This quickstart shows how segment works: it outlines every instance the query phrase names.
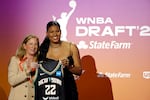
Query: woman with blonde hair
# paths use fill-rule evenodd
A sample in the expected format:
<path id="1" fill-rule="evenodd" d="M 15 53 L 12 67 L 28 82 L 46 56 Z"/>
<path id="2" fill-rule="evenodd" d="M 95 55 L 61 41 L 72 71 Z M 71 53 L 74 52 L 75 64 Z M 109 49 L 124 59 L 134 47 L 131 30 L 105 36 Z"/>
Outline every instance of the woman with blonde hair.
<path id="1" fill-rule="evenodd" d="M 35 70 L 34 70 L 38 65 L 37 60 L 38 56 L 39 42 L 39 38 L 37 36 L 33 35 L 28 35 L 23 41 L 17 51 L 15 56 L 12 56 L 9 63 L 8 68 L 8 81 L 11 87 L 10 93 L 8 99 L 9 100 L 34 100 L 34 85 L 32 81 L 32 77 L 34 74 Z"/>

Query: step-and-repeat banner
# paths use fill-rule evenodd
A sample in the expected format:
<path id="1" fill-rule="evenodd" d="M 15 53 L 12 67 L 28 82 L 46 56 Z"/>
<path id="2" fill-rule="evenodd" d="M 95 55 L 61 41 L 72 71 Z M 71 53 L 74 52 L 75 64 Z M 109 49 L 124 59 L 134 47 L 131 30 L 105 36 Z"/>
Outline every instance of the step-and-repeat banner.
<path id="1" fill-rule="evenodd" d="M 150 34 L 150 1 L 148 0 L 39 0 L 9 1 L 5 0 L 0 3 L 0 33 L 0 70 L 0 90 L 1 96 L 8 96 L 10 88 L 7 79 L 7 69 L 9 60 L 12 55 L 14 55 L 17 48 L 23 39 L 27 34 L 36 34 L 40 39 L 41 43 L 46 34 L 46 25 L 48 21 L 55 20 L 59 22 L 61 26 L 62 34 L 62 40 L 74 42 L 78 46 L 80 53 L 81 57 L 81 61 L 83 69 L 83 73 L 80 77 L 76 77 L 76 80 L 79 93 L 79 100 L 91 100 L 92 97 L 95 100 L 139 100 L 150 100 Z"/>

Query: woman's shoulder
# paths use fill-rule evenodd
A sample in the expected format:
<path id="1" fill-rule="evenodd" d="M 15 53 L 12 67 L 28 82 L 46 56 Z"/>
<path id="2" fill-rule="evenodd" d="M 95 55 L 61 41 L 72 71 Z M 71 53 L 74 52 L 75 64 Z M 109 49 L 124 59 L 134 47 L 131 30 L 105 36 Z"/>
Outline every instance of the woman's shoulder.
<path id="1" fill-rule="evenodd" d="M 9 59 L 11 60 L 15 61 L 13 60 L 19 61 L 19 58 L 17 56 L 13 56 Z"/>
<path id="2" fill-rule="evenodd" d="M 72 46 L 76 46 L 77 45 L 73 42 L 67 41 L 62 41 L 62 44 L 68 46 L 68 45 Z"/>
<path id="3" fill-rule="evenodd" d="M 16 63 L 20 61 L 18 57 L 16 56 L 11 56 L 8 62 L 9 64 L 12 63 Z"/>
<path id="4" fill-rule="evenodd" d="M 64 46 L 67 50 L 68 48 L 71 53 L 72 56 L 72 52 L 78 52 L 79 51 L 77 45 L 76 44 L 72 42 L 64 41 L 64 43 L 63 48 Z"/>

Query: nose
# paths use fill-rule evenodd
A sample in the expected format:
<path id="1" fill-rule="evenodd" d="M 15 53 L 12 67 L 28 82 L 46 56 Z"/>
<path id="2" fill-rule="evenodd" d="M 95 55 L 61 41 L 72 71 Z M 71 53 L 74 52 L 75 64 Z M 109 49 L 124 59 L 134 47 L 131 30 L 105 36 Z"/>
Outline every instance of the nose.
<path id="1" fill-rule="evenodd" d="M 55 32 L 54 34 L 55 36 L 59 34 L 59 32 Z"/>
<path id="2" fill-rule="evenodd" d="M 32 48 L 36 49 L 37 48 L 37 44 L 33 44 L 32 47 Z"/>

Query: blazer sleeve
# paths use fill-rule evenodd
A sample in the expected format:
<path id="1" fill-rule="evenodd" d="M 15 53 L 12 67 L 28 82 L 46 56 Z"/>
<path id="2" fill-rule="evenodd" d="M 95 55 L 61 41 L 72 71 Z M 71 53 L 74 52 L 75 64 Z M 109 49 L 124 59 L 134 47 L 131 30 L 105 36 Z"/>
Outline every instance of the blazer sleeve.
<path id="1" fill-rule="evenodd" d="M 14 57 L 11 57 L 8 67 L 8 81 L 11 86 L 15 86 L 24 82 L 27 80 L 28 76 L 27 76 L 25 71 L 23 71 L 19 70 L 19 59 L 17 57 L 13 56 Z"/>

